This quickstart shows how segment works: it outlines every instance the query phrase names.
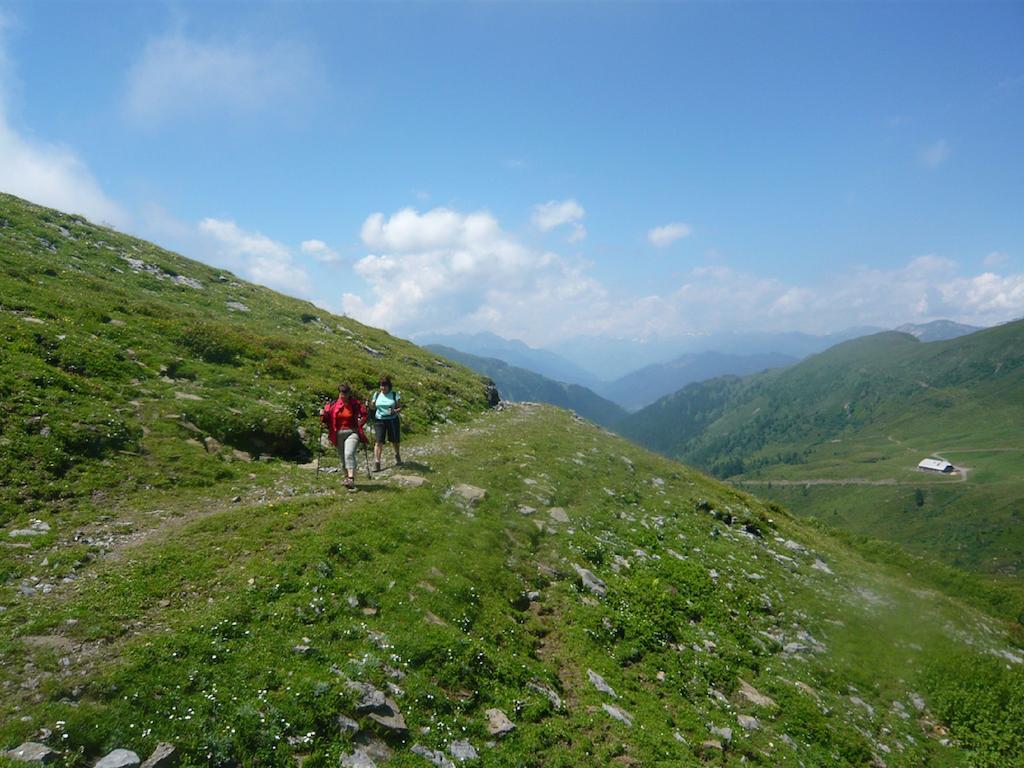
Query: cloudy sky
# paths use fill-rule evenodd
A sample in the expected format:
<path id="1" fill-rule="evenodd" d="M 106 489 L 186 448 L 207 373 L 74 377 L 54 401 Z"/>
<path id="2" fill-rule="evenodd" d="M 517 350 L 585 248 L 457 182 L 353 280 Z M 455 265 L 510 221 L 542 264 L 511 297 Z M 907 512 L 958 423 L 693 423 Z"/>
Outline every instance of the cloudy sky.
<path id="1" fill-rule="evenodd" d="M 583 334 L 652 339 L 723 330 L 831 330 L 941 318 L 988 325 L 1024 315 L 1024 4 L 500 3 L 454 4 L 0 2 L 0 190 L 91 217 L 275 288 L 401 334 L 491 331 L 539 345 Z"/>

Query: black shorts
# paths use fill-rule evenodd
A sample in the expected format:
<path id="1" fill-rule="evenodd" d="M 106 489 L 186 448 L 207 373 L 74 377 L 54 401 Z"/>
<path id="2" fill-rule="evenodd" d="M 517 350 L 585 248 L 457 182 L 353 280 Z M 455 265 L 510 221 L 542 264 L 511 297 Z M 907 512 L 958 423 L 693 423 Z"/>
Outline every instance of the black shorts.
<path id="1" fill-rule="evenodd" d="M 375 437 L 378 444 L 389 442 L 397 446 L 400 442 L 400 426 L 398 417 L 386 419 L 380 419 L 375 422 Z"/>

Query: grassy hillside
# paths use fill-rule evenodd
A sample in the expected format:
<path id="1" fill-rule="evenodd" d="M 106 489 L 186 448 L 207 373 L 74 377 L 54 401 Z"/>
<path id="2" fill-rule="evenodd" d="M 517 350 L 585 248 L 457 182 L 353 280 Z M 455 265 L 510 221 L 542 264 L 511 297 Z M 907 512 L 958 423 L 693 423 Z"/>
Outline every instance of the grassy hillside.
<path id="1" fill-rule="evenodd" d="M 339 380 L 349 380 L 357 392 L 372 390 L 382 372 L 389 372 L 409 404 L 405 426 L 412 435 L 450 419 L 464 419 L 486 407 L 485 384 L 480 377 L 388 334 L 255 285 L 150 244 L 5 195 L 0 195 L 0 335 L 4 346 L 0 378 L 0 524 L 29 517 L 48 505 L 91 494 L 210 485 L 245 475 L 244 461 L 262 456 L 307 462 L 316 439 L 316 411 L 325 395 L 336 395 Z M 208 453 L 203 440 L 216 439 L 221 448 Z"/>
<path id="2" fill-rule="evenodd" d="M 457 754 L 480 766 L 1014 766 L 1024 752 L 1024 655 L 1020 630 L 916 582 L 878 551 L 868 558 L 781 509 L 629 443 L 550 405 L 484 409 L 484 380 L 385 334 L 311 310 L 308 306 L 84 222 L 5 198 L 2 220 L 5 325 L 3 454 L 6 503 L 0 551 L 0 748 L 32 740 L 58 752 L 57 765 L 86 766 L 116 747 L 147 756 L 159 742 L 173 744 L 183 766 L 448 766 Z M 341 375 L 367 387 L 382 367 L 398 378 L 410 405 L 404 468 L 387 467 L 353 494 L 341 488 L 333 456 L 318 475 L 306 460 L 314 442 L 310 400 Z M 303 343 L 308 355 L 268 364 Z M 267 458 L 247 461 L 245 446 Z M 190 334 L 195 324 L 219 333 Z"/>
<path id="3" fill-rule="evenodd" d="M 813 514 L 853 531 L 887 538 L 957 565 L 996 574 L 1016 575 L 1024 562 L 1024 539 L 1018 522 L 1024 514 L 1024 483 L 1019 413 L 1024 397 L 1024 322 L 1019 321 L 948 341 L 924 344 L 905 334 L 885 333 L 845 343 L 785 370 L 742 379 L 724 379 L 693 385 L 647 408 L 622 425 L 621 432 L 643 443 L 786 502 L 799 512 Z M 915 470 L 919 460 L 935 453 L 969 468 L 966 474 L 953 478 L 926 475 Z"/>
<path id="4" fill-rule="evenodd" d="M 443 345 L 427 345 L 427 349 L 470 368 L 492 379 L 496 384 L 503 399 L 521 402 L 542 402 L 573 410 L 582 416 L 601 425 L 609 426 L 620 421 L 627 414 L 622 407 L 598 395 L 586 387 L 553 380 L 533 371 L 510 365 L 499 359 L 474 356 Z"/>

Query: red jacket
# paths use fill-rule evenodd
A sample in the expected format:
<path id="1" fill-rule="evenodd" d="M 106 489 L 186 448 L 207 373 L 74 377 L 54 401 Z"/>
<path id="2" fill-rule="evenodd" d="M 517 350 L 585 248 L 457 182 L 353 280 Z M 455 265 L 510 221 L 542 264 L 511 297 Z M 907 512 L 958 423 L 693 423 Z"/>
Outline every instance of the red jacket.
<path id="1" fill-rule="evenodd" d="M 328 428 L 328 438 L 333 445 L 337 445 L 337 435 L 339 431 L 346 430 L 356 431 L 360 442 L 367 443 L 368 441 L 363 431 L 363 425 L 366 421 L 368 416 L 366 408 L 357 398 L 351 396 L 346 399 L 340 398 L 325 407 L 321 420 Z"/>

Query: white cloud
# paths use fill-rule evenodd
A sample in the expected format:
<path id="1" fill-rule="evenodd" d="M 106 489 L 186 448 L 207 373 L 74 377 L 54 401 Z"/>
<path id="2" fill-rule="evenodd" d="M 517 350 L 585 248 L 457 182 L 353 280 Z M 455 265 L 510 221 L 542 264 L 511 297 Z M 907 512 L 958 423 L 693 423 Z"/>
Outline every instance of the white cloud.
<path id="1" fill-rule="evenodd" d="M 532 217 L 533 224 L 541 230 L 545 232 L 566 224 L 575 224 L 573 235 L 575 237 L 581 230 L 585 237 L 585 231 L 582 226 L 577 223 L 585 217 L 585 210 L 575 199 L 568 199 L 563 201 L 552 201 L 534 206 Z"/>
<path id="2" fill-rule="evenodd" d="M 306 254 L 311 255 L 319 261 L 326 264 L 335 263 L 341 260 L 340 255 L 321 240 L 312 239 L 303 241 L 300 246 L 301 251 Z"/>
<path id="3" fill-rule="evenodd" d="M 1009 260 L 1009 254 L 998 251 L 992 251 L 984 257 L 984 265 L 990 268 L 1002 265 Z"/>
<path id="4" fill-rule="evenodd" d="M 574 312 L 584 310 L 590 301 L 604 299 L 604 290 L 585 274 L 586 265 L 526 245 L 502 229 L 497 219 L 487 212 L 463 213 L 442 207 L 422 213 L 408 207 L 388 217 L 379 212 L 367 217 L 362 227 L 362 242 L 375 251 L 356 262 L 355 271 L 372 288 L 372 301 L 348 292 L 342 299 L 345 311 L 366 323 L 404 331 L 486 329 L 538 338 L 553 338 L 570 330 Z"/>
<path id="5" fill-rule="evenodd" d="M 13 126 L 8 113 L 8 107 L 16 81 L 11 63 L 6 54 L 3 35 L 12 25 L 11 20 L 0 12 L 0 190 L 22 197 L 36 203 L 83 215 L 96 222 L 125 228 L 129 220 L 128 214 L 105 194 L 85 164 L 72 149 L 64 145 L 27 138 Z"/>
<path id="6" fill-rule="evenodd" d="M 927 168 L 936 168 L 946 161 L 951 154 L 951 148 L 948 142 L 944 139 L 940 139 L 921 149 L 918 155 L 918 160 L 921 165 Z"/>
<path id="7" fill-rule="evenodd" d="M 688 224 L 680 222 L 675 222 L 666 225 L 653 228 L 647 232 L 647 236 L 652 245 L 661 248 L 666 247 L 676 241 L 690 236 L 692 233 L 692 228 Z"/>
<path id="8" fill-rule="evenodd" d="M 319 81 L 310 51 L 298 45 L 289 43 L 258 44 L 250 40 L 222 41 L 199 41 L 176 33 L 148 41 L 138 60 L 130 67 L 123 103 L 126 113 L 139 122 L 154 125 L 174 118 L 208 112 L 229 112 L 252 113 L 292 104 Z"/>
<path id="9" fill-rule="evenodd" d="M 304 267 L 295 263 L 290 248 L 262 234 L 249 232 L 238 227 L 234 221 L 205 218 L 198 224 L 198 231 L 212 251 L 210 255 L 213 262 L 238 273 L 247 279 L 289 294 L 309 298 L 312 294 L 312 282 Z"/>

